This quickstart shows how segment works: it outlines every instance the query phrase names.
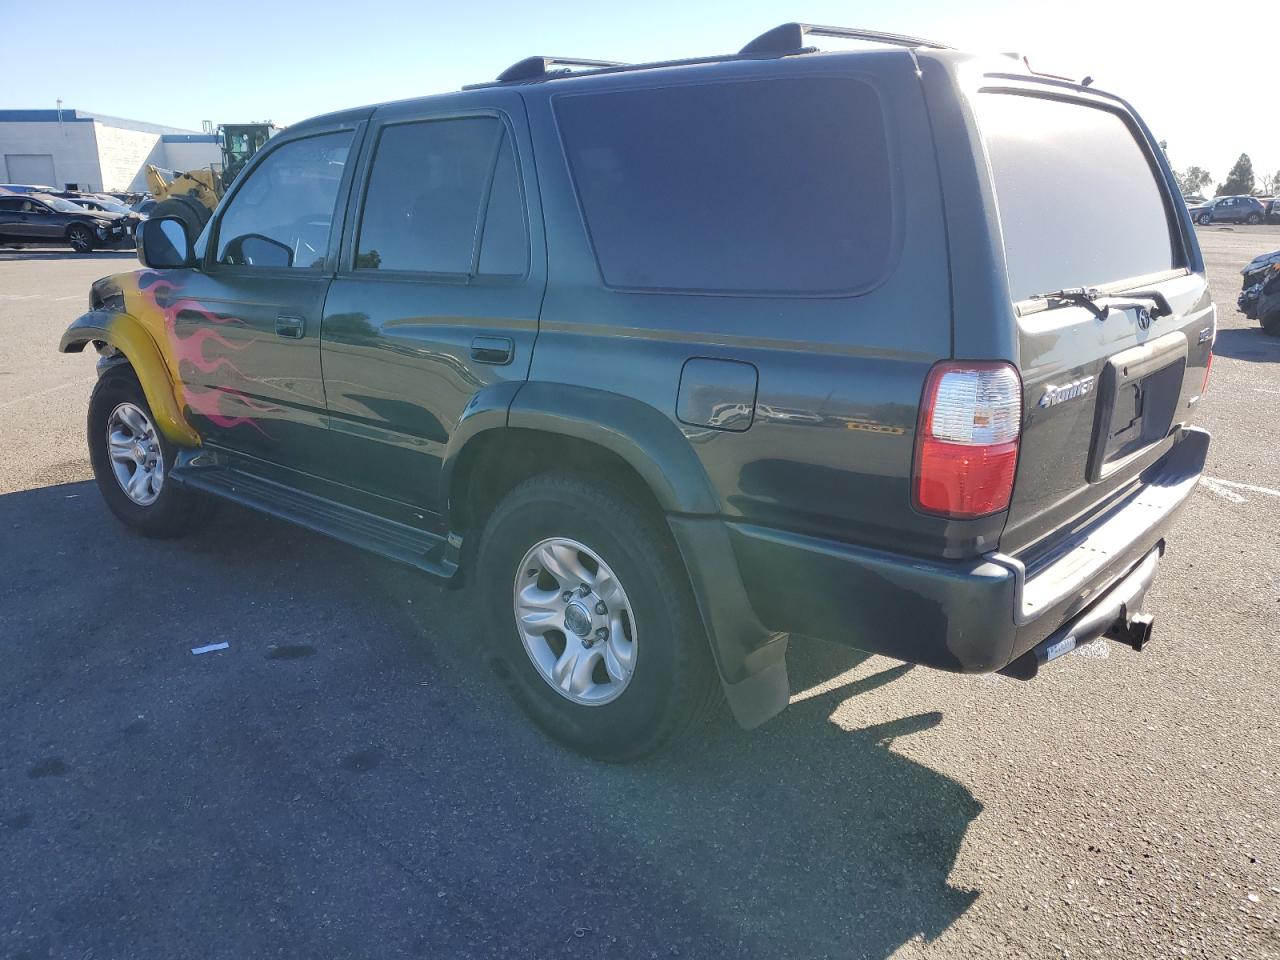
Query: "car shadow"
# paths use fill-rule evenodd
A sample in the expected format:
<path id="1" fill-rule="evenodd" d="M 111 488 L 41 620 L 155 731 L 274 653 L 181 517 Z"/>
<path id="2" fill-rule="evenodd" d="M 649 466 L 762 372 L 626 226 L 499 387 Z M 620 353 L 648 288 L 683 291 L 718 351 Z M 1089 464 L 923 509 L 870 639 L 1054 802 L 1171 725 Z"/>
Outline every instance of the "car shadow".
<path id="1" fill-rule="evenodd" d="M 1280 338 L 1269 337 L 1259 326 L 1248 328 L 1233 328 L 1219 329 L 1214 342 L 1213 351 L 1216 356 L 1258 362 L 1280 362 Z"/>
<path id="2" fill-rule="evenodd" d="M 182 955 L 186 943 L 219 943 L 220 955 L 497 956 L 889 957 L 910 941 L 934 939 L 965 913 L 979 893 L 948 881 L 967 828 L 983 809 L 965 786 L 893 748 L 945 722 L 941 714 L 899 707 L 883 693 L 912 669 L 819 641 L 794 641 L 789 660 L 795 697 L 784 713 L 752 733 L 739 730 L 723 709 L 705 728 L 667 753 L 629 767 L 592 763 L 553 745 L 524 721 L 487 668 L 472 588 L 450 591 L 415 573 L 285 524 L 225 506 L 210 527 L 181 541 L 147 541 L 112 519 L 90 481 L 0 495 L 0 662 L 7 664 L 0 699 L 0 842 L 3 848 L 0 955 Z"/>

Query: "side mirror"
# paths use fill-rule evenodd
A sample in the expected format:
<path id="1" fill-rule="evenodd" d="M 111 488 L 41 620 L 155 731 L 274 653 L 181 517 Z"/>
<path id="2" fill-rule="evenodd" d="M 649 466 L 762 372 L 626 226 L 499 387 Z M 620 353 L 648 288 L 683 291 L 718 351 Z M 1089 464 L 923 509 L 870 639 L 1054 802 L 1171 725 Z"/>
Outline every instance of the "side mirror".
<path id="1" fill-rule="evenodd" d="M 232 239 L 226 246 L 226 263 L 263 267 L 288 268 L 293 265 L 293 252 L 290 247 L 272 238 L 259 234 L 249 234 Z"/>
<path id="2" fill-rule="evenodd" d="M 141 222 L 138 226 L 135 239 L 139 261 L 145 266 L 156 269 L 186 268 L 194 265 L 195 259 L 191 241 L 186 226 L 180 219 L 173 217 L 160 217 Z"/>

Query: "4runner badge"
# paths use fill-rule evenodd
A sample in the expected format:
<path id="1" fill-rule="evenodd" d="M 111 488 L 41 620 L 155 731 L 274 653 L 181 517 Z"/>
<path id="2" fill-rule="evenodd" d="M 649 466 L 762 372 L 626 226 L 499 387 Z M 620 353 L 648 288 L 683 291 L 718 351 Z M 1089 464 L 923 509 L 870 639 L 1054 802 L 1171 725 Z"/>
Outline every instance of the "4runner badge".
<path id="1" fill-rule="evenodd" d="M 1047 385 L 1044 393 L 1039 401 L 1039 407 L 1047 408 L 1077 397 L 1086 395 L 1092 391 L 1095 380 L 1093 375 L 1058 386 Z"/>

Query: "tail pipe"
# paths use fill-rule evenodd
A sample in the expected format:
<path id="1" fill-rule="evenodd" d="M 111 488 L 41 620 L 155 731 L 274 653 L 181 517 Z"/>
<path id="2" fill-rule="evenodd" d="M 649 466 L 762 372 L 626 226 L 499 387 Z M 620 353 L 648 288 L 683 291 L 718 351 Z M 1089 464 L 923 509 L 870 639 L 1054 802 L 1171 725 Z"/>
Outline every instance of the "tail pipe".
<path id="1" fill-rule="evenodd" d="M 1164 547 L 1163 540 L 1145 556 L 1133 569 L 1090 608 L 999 671 L 1001 675 L 1026 680 L 1034 678 L 1042 665 L 1102 636 L 1141 651 L 1152 638 L 1154 618 L 1139 612 L 1146 592 L 1154 580 L 1157 567 Z"/>

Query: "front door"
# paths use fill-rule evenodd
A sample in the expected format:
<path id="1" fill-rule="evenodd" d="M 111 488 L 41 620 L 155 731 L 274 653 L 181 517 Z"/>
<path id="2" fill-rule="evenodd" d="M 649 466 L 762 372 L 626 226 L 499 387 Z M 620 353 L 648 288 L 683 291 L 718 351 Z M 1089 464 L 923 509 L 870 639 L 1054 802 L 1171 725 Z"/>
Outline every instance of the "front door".
<path id="1" fill-rule="evenodd" d="M 60 240 L 65 233 L 67 221 L 65 217 L 60 217 L 47 205 L 33 198 L 24 198 L 20 213 L 20 231 L 29 242 L 47 242 Z"/>
<path id="2" fill-rule="evenodd" d="M 379 108 L 371 122 L 358 182 L 363 186 L 353 192 L 340 269 L 330 288 L 321 335 L 334 462 L 345 484 L 431 513 L 439 510 L 437 487 L 443 452 L 470 401 L 487 387 L 527 378 L 545 279 L 541 218 L 522 103 L 517 93 L 498 90 L 478 102 L 474 93 L 457 103 L 441 100 Z"/>
<path id="3" fill-rule="evenodd" d="M 174 285 L 163 293 L 170 315 L 184 397 L 193 424 L 207 445 L 297 471 L 314 472 L 322 462 L 327 423 L 320 359 L 320 323 L 337 247 L 334 213 L 342 207 L 357 130 L 355 123 L 316 130 L 274 143 L 237 183 L 210 225 L 202 268 L 163 276 Z"/>

